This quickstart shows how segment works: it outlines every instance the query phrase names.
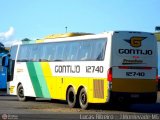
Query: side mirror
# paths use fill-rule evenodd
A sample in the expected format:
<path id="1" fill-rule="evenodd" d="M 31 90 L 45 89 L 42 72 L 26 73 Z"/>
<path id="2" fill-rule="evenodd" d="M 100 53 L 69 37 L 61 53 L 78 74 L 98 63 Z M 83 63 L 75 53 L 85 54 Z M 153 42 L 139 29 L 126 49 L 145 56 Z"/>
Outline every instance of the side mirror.
<path id="1" fill-rule="evenodd" d="M 3 58 L 2 56 L 2 66 L 3 66 L 7 67 L 9 62 L 8 63 L 9 59 L 8 56 L 4 56 Z"/>

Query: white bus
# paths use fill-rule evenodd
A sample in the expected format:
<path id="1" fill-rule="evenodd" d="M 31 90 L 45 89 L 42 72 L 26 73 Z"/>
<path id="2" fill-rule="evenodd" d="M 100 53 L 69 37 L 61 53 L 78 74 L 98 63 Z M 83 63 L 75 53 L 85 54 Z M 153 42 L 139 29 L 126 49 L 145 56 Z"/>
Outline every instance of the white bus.
<path id="1" fill-rule="evenodd" d="M 77 36 L 79 34 L 70 33 L 63 35 L 53 35 L 43 39 L 34 41 L 23 41 L 15 44 L 11 47 L 10 54 L 11 55 L 10 60 L 8 79 L 8 90 L 10 95 L 17 95 L 19 100 L 23 101 L 39 97 L 63 100 L 67 101 L 70 107 L 74 107 L 78 105 L 83 109 L 86 109 L 90 103 L 95 103 L 120 102 L 124 103 L 129 102 L 129 103 L 136 102 L 143 102 L 151 103 L 156 102 L 157 96 L 157 81 L 158 83 L 157 74 L 157 43 L 153 34 L 144 32 L 115 31 L 113 32 L 108 32 L 100 34 L 90 35 L 92 34 Z"/>

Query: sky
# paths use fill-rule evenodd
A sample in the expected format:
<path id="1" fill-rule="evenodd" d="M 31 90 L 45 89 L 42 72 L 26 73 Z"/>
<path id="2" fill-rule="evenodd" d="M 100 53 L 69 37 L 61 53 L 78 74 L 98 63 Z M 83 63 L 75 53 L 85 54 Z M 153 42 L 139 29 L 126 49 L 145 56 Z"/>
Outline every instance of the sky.
<path id="1" fill-rule="evenodd" d="M 75 32 L 100 33 L 110 31 L 119 30 L 136 31 L 155 32 L 155 26 L 160 26 L 160 0 L 0 0 L 0 42 L 4 43 L 6 46 L 10 46 L 14 41 L 21 40 L 25 38 L 33 39 L 33 40 L 42 38 L 47 35 L 52 34 L 61 33 L 65 33 L 67 28 L 67 32 Z"/>

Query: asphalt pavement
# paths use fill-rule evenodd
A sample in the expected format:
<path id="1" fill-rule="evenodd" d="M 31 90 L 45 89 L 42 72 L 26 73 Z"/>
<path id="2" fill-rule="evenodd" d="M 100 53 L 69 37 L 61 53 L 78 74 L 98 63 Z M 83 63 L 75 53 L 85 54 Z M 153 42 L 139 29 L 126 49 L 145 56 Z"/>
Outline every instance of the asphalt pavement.
<path id="1" fill-rule="evenodd" d="M 63 120 L 86 119 L 123 119 L 121 118 L 127 119 L 134 118 L 138 118 L 143 119 L 141 118 L 156 119 L 160 119 L 160 93 L 158 93 L 158 97 L 157 102 L 156 104 L 133 104 L 129 106 L 125 107 L 121 106 L 117 106 L 115 107 L 104 104 L 91 105 L 89 110 L 83 110 L 79 108 L 69 108 L 66 102 L 64 101 L 60 101 L 54 100 L 56 101 L 52 101 L 49 99 L 38 99 L 35 101 L 19 102 L 16 96 L 10 96 L 5 94 L 1 94 L 0 97 L 0 120 L 10 119 L 27 120 L 39 120 L 37 119 L 43 120 L 48 119 Z"/>

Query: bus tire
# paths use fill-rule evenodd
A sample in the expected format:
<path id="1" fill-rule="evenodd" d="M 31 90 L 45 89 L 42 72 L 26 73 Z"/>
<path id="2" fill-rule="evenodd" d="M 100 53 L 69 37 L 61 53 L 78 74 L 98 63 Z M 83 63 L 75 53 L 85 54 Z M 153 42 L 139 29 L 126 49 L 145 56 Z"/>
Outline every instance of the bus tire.
<path id="1" fill-rule="evenodd" d="M 73 87 L 70 87 L 67 92 L 67 102 L 70 108 L 72 108 L 76 107 L 76 95 Z"/>
<path id="2" fill-rule="evenodd" d="M 26 101 L 27 99 L 26 95 L 25 97 L 24 94 L 24 90 L 22 84 L 20 84 L 17 88 L 17 96 L 19 101 Z"/>
<path id="3" fill-rule="evenodd" d="M 82 109 L 87 109 L 88 107 L 88 101 L 87 94 L 85 88 L 82 88 L 79 95 L 79 104 Z"/>

